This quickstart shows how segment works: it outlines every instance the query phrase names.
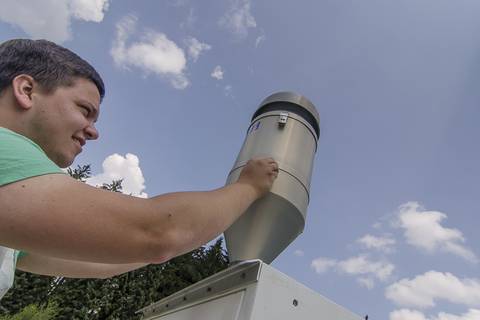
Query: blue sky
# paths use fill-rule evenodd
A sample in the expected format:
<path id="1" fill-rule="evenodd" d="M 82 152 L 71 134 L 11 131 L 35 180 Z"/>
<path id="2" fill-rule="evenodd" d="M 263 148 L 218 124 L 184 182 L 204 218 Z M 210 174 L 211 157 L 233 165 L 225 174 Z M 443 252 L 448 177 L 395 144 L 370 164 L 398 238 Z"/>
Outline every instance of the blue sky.
<path id="1" fill-rule="evenodd" d="M 0 8 L 0 40 L 22 37 L 50 39 L 70 48 L 92 63 L 104 78 L 107 88 L 99 122 L 100 140 L 89 144 L 75 164 L 92 164 L 95 176 L 89 183 L 94 184 L 123 177 L 126 191 L 141 196 L 151 196 L 171 191 L 212 189 L 223 185 L 241 146 L 251 116 L 263 98 L 279 90 L 295 91 L 308 97 L 318 108 L 321 119 L 321 136 L 312 179 L 311 199 L 304 233 L 274 261 L 273 266 L 334 301 L 361 315 L 369 314 L 370 319 L 409 320 L 480 320 L 480 236 L 478 232 L 480 157 L 478 145 L 480 109 L 479 105 L 480 55 L 480 2 L 473 0 L 405 0 L 401 1 L 369 0 L 302 0 L 298 1 L 248 0 L 209 1 L 177 0 L 154 1 L 88 0 L 53 1 L 2 0 Z"/>

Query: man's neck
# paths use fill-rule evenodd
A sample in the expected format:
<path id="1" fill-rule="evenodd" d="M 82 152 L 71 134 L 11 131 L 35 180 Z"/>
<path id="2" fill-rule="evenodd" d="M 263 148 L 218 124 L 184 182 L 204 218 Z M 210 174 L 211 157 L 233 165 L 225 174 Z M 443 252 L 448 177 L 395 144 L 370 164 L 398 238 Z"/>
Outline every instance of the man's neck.
<path id="1" fill-rule="evenodd" d="M 0 127 L 6 128 L 22 135 L 26 135 L 25 125 L 27 120 L 25 119 L 27 115 L 19 111 L 19 108 L 15 108 L 15 101 L 9 96 L 8 92 L 3 92 L 0 96 Z"/>

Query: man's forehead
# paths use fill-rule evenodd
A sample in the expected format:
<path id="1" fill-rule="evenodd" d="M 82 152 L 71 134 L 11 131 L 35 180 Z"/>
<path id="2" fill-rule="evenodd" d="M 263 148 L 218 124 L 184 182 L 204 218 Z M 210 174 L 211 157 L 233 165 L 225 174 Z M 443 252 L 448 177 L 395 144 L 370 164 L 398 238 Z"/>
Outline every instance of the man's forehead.
<path id="1" fill-rule="evenodd" d="M 79 99 L 83 99 L 88 101 L 89 103 L 94 104 L 94 106 L 98 108 L 100 101 L 100 94 L 98 89 L 94 82 L 88 79 L 82 78 L 76 78 L 73 83 L 73 84 L 70 88 L 75 94 Z"/>

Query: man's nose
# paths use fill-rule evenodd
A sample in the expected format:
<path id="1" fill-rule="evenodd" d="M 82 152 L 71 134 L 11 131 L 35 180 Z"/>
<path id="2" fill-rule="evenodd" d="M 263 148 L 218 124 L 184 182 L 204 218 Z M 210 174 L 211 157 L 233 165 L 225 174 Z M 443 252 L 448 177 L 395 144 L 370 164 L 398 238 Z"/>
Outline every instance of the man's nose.
<path id="1" fill-rule="evenodd" d="M 99 138 L 99 133 L 94 124 L 92 123 L 85 129 L 86 137 L 89 140 L 95 140 Z"/>

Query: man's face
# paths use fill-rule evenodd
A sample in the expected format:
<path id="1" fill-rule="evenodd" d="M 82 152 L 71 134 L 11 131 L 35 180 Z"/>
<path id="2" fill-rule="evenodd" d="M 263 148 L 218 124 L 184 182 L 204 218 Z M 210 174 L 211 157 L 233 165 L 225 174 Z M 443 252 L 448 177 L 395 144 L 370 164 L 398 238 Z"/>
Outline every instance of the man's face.
<path id="1" fill-rule="evenodd" d="M 31 138 L 42 148 L 50 159 L 61 167 L 66 167 L 72 164 L 75 158 L 82 150 L 83 145 L 89 140 L 93 140 L 98 138 L 98 132 L 94 125 L 98 117 L 99 113 L 100 96 L 97 88 L 94 83 L 89 80 L 82 78 L 76 78 L 72 86 L 60 86 L 49 93 L 45 93 L 37 90 L 32 96 L 33 101 L 34 115 L 31 122 L 32 126 Z"/>

